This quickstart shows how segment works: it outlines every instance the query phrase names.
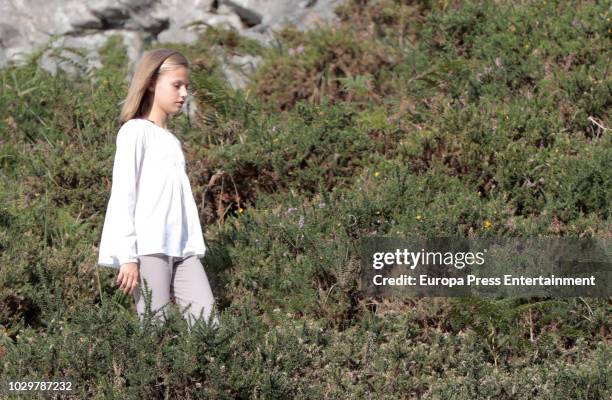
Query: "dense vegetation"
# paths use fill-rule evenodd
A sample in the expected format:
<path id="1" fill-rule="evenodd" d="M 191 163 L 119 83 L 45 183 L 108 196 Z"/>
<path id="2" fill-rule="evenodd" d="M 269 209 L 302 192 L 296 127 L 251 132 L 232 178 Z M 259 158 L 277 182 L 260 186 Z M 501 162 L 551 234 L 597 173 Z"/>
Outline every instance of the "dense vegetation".
<path id="1" fill-rule="evenodd" d="M 227 30 L 208 28 L 196 44 L 171 46 L 184 52 L 193 64 L 191 79 L 198 111 L 172 119 L 171 128 L 181 140 L 208 247 L 204 263 L 221 311 L 222 328 L 216 333 L 203 324 L 189 334 L 178 310 L 164 326 L 137 322 L 132 298 L 115 287 L 116 271 L 97 267 L 98 245 L 110 189 L 119 104 L 126 92 L 127 58 L 120 40 L 114 37 L 101 51 L 104 69 L 84 70 L 80 78 L 60 72 L 53 76 L 36 66 L 41 50 L 22 66 L 8 65 L 0 74 L 0 377 L 33 380 L 72 378 L 80 398 L 250 398 L 604 399 L 612 397 L 611 298 L 543 298 L 491 300 L 473 298 L 367 299 L 359 293 L 359 238 L 368 235 L 451 234 L 470 235 L 610 237 L 612 168 L 611 117 L 612 9 L 606 1 L 479 2 L 352 0 L 337 8 L 340 24 L 307 32 L 287 28 L 278 34 L 275 46 L 264 47 Z M 264 60 L 244 90 L 232 90 L 224 80 L 219 59 L 228 54 L 256 54 Z"/>

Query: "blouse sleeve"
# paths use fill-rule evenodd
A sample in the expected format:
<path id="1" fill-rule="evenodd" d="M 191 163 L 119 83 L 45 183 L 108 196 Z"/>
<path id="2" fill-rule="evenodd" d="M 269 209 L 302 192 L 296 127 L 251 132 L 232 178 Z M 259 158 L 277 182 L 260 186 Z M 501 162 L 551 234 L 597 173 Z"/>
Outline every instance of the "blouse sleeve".
<path id="1" fill-rule="evenodd" d="M 136 127 L 128 122 L 118 132 L 116 143 L 116 149 L 113 167 L 111 194 L 105 220 L 100 248 L 100 264 L 106 264 L 118 268 L 126 262 L 138 262 L 137 243 L 137 238 L 134 219 L 136 202 L 138 197 L 138 182 L 145 149 L 144 132 L 140 129 L 129 129 Z"/>

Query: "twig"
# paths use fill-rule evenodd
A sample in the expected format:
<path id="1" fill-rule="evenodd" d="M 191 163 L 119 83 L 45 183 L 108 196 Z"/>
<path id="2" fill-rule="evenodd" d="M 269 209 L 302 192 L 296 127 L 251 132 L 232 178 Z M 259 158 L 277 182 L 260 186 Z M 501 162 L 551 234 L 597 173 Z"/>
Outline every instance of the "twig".
<path id="1" fill-rule="evenodd" d="M 593 312 L 589 304 L 585 301 L 583 297 L 579 297 L 579 298 L 587 307 L 591 316 L 593 316 Z M 588 320 L 589 322 L 593 322 L 592 319 L 589 318 L 585 316 L 584 318 Z"/>
<path id="2" fill-rule="evenodd" d="M 597 121 L 593 116 L 589 116 L 587 119 L 591 122 L 597 126 L 601 129 L 605 131 L 607 131 L 611 129 L 606 127 L 605 127 L 602 123 Z"/>
<path id="3" fill-rule="evenodd" d="M 330 294 L 332 289 L 338 284 L 337 282 L 333 284 L 329 289 L 324 300 L 323 304 L 325 305 Z"/>
<path id="4" fill-rule="evenodd" d="M 529 308 L 529 313 L 530 331 L 530 340 L 533 344 L 534 340 L 534 334 L 533 325 L 532 310 L 533 309 Z"/>

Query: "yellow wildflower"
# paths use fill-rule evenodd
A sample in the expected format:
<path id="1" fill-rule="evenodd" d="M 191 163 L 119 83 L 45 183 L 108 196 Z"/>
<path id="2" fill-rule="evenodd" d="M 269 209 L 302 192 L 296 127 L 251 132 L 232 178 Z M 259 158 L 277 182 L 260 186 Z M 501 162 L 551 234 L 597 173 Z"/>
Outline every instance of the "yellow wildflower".
<path id="1" fill-rule="evenodd" d="M 378 177 L 380 174 L 380 172 L 376 171 L 374 174 L 375 177 Z"/>
<path id="2" fill-rule="evenodd" d="M 491 221 L 487 219 L 486 219 L 483 224 L 484 228 L 486 229 L 490 229 L 493 225 Z"/>

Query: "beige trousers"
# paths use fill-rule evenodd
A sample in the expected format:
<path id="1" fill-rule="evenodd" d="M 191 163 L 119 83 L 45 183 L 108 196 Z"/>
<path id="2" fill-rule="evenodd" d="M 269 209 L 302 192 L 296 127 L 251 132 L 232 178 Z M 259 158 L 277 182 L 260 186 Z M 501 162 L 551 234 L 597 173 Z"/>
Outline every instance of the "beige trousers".
<path id="1" fill-rule="evenodd" d="M 176 303 L 187 321 L 190 329 L 196 320 L 203 317 L 205 322 L 208 322 L 209 317 L 215 307 L 213 294 L 206 274 L 202 264 L 196 255 L 185 257 L 173 257 L 163 254 L 139 255 L 139 283 L 134 290 L 133 294 L 139 319 L 142 321 L 147 307 L 147 298 L 150 298 L 150 314 L 159 321 L 166 319 L 170 303 Z M 215 312 L 211 324 L 218 327 L 219 321 Z"/>

